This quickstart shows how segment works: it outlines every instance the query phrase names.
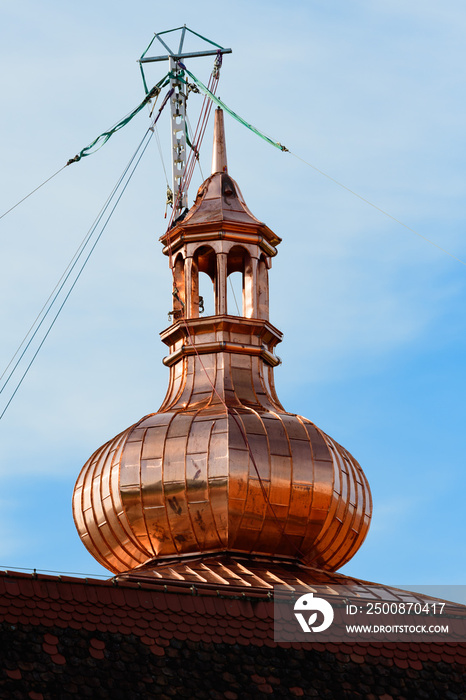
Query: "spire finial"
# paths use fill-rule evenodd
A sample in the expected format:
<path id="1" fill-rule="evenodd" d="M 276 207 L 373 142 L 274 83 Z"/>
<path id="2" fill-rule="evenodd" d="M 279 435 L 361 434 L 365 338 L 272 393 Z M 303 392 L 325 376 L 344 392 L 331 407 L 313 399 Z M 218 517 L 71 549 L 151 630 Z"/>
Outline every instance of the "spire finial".
<path id="1" fill-rule="evenodd" d="M 215 110 L 214 129 L 213 151 L 212 160 L 212 174 L 219 172 L 228 172 L 227 165 L 227 159 L 224 127 L 223 110 L 219 107 Z"/>

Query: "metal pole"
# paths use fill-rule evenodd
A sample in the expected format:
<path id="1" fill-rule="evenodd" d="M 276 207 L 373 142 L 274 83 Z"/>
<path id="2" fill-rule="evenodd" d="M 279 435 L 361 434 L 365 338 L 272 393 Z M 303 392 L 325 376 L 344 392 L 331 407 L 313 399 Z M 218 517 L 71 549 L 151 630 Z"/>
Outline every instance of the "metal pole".
<path id="1" fill-rule="evenodd" d="M 170 123 L 171 131 L 172 153 L 172 175 L 174 210 L 174 219 L 187 207 L 187 193 L 183 186 L 182 182 L 185 174 L 187 146 L 186 145 L 186 97 L 183 83 L 176 78 L 177 70 L 177 64 L 174 58 L 170 55 L 169 62 L 170 73 L 175 77 L 170 77 L 170 84 L 174 91 L 170 100 L 171 116 Z"/>
<path id="2" fill-rule="evenodd" d="M 217 50 L 208 50 L 195 52 L 176 54 L 167 54 L 159 56 L 149 57 L 145 57 L 138 59 L 138 62 L 143 64 L 145 63 L 165 61 L 171 56 L 175 59 L 180 59 L 201 57 L 210 56 L 216 56 L 219 52 L 223 55 L 227 54 L 232 53 L 231 49 L 221 49 Z"/>

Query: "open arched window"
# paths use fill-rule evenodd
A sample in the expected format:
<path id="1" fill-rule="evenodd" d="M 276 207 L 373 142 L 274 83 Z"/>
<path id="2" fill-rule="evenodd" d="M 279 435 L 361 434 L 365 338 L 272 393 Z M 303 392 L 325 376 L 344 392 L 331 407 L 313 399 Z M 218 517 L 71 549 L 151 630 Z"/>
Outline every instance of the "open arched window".
<path id="1" fill-rule="evenodd" d="M 214 250 L 209 246 L 202 246 L 195 251 L 193 258 L 192 279 L 192 296 L 193 316 L 202 315 L 208 316 L 215 315 L 216 311 L 215 296 L 216 272 L 216 255 Z"/>
<path id="2" fill-rule="evenodd" d="M 230 315 L 243 316 L 243 273 L 239 271 L 234 271 L 229 274 L 227 280 L 227 313 Z"/>
<path id="3" fill-rule="evenodd" d="M 235 245 L 229 250 L 227 261 L 227 277 L 232 279 L 228 283 L 227 313 L 231 315 L 238 315 L 238 308 L 240 315 L 249 318 L 253 317 L 255 312 L 254 294 L 253 261 L 249 253 L 244 247 Z"/>

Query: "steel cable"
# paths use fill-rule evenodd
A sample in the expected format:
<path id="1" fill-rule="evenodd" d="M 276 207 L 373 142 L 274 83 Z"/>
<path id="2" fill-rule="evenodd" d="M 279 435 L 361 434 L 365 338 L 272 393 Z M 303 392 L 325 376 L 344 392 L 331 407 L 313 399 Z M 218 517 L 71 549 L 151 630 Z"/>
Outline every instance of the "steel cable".
<path id="1" fill-rule="evenodd" d="M 59 308 L 21 378 L 15 388 L 5 407 L 0 415 L 1 420 L 16 394 L 29 371 L 45 341 L 46 340 L 83 271 L 87 263 L 109 222 L 135 171 L 149 144 L 154 132 L 151 132 L 144 147 L 109 214 L 100 232 L 94 242 L 79 271 Z M 89 241 L 101 220 L 111 201 L 129 168 L 140 149 L 150 130 L 148 130 L 142 140 L 120 179 L 107 204 L 93 227 L 87 242 Z M 53 300 L 42 320 L 31 339 L 2 388 L 0 392 L 4 389 L 12 374 L 15 370 L 24 354 L 35 336 L 40 326 L 52 307 L 59 293 L 64 288 L 65 280 Z M 84 247 L 66 278 L 68 278 L 77 261 L 84 250 Z"/>
<path id="2" fill-rule="evenodd" d="M 10 361 L 0 376 L 0 380 L 3 378 L 35 326 L 37 322 L 42 315 L 50 300 L 58 288 L 58 291 L 44 316 L 18 361 L 12 371 L 14 372 L 18 364 L 24 355 L 44 320 L 47 314 L 67 280 L 89 241 L 96 227 L 105 213 L 114 195 L 142 145 L 149 131 L 147 131 L 142 140 L 116 184 L 101 210 L 75 252 L 68 265 L 44 304 L 17 349 Z M 6 381 L 0 389 L 0 395 L 11 377 L 11 373 Z"/>
<path id="3" fill-rule="evenodd" d="M 4 218 L 6 215 L 12 211 L 33 194 L 43 187 L 46 184 L 54 178 L 63 170 L 68 166 L 66 164 L 63 166 L 28 194 L 20 200 L 13 206 L 1 215 L 0 214 L 0 219 Z"/>
<path id="4" fill-rule="evenodd" d="M 359 199 L 411 232 L 438 249 L 453 259 L 465 266 L 466 266 L 466 262 L 448 251 L 433 241 L 401 221 L 383 209 L 337 180 L 291 151 L 287 150 L 290 154 L 322 175 Z"/>

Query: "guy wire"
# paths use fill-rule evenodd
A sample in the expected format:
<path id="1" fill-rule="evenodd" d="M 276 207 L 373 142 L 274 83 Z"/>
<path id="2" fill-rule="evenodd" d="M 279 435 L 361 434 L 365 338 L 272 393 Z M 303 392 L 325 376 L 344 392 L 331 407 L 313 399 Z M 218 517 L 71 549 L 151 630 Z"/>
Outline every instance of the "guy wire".
<path id="1" fill-rule="evenodd" d="M 16 394 L 50 332 L 81 275 L 87 263 L 110 220 L 134 173 L 152 138 L 153 132 L 151 132 L 147 141 L 136 163 L 124 185 L 103 226 L 92 246 L 79 271 L 44 336 L 5 407 L 0 415 L 1 420 Z M 148 129 L 125 171 L 127 172 L 149 131 Z M 120 178 L 118 186 L 121 182 L 124 175 Z M 100 222 L 103 212 L 97 221 Z M 51 305 L 45 314 L 47 315 L 51 307 Z M 92 229 L 95 230 L 97 223 Z M 57 295 L 56 295 L 52 303 L 53 304 Z M 64 287 L 62 285 L 60 290 Z M 23 351 L 22 357 L 25 351 Z"/>

